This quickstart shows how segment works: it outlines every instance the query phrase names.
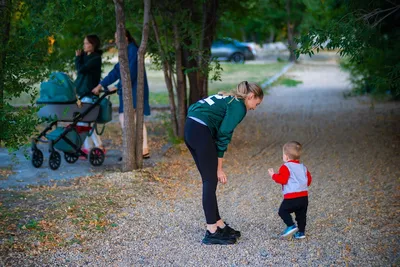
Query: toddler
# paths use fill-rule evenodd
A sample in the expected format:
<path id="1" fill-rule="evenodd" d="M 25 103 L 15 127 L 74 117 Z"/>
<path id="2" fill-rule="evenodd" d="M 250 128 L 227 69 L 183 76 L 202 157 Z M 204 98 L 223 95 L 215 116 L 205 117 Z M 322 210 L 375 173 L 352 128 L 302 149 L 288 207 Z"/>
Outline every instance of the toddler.
<path id="1" fill-rule="evenodd" d="M 308 204 L 308 186 L 310 186 L 312 179 L 311 174 L 303 164 L 299 162 L 302 149 L 302 145 L 298 142 L 292 141 L 287 143 L 283 147 L 283 161 L 285 162 L 280 168 L 278 173 L 274 172 L 273 168 L 268 169 L 269 174 L 275 182 L 281 184 L 284 199 L 280 206 L 278 214 L 287 226 L 287 228 L 279 236 L 284 237 L 294 234 L 294 238 L 299 239 L 305 238 L 306 217 Z M 292 218 L 291 213 L 295 213 L 297 224 L 297 227 Z"/>

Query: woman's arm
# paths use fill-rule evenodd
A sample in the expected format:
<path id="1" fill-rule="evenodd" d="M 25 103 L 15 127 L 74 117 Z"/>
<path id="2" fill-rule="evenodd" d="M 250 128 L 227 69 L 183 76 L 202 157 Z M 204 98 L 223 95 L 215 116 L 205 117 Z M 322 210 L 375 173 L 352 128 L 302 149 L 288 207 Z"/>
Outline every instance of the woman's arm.
<path id="1" fill-rule="evenodd" d="M 78 71 L 81 67 L 83 60 L 82 51 L 80 50 L 76 50 L 75 65 L 76 70 Z"/>
<path id="2" fill-rule="evenodd" d="M 91 58 L 85 63 L 82 62 L 83 56 L 77 56 L 75 62 L 76 69 L 78 73 L 84 74 L 97 69 L 101 69 L 101 57 L 99 56 L 93 57 Z"/>
<path id="3" fill-rule="evenodd" d="M 223 157 L 224 153 L 227 149 L 229 143 L 230 143 L 234 130 L 238 124 L 242 121 L 246 114 L 246 109 L 243 103 L 238 102 L 240 100 L 232 100 L 236 102 L 229 103 L 227 108 L 226 113 L 217 133 L 217 141 L 216 139 L 218 157 Z"/>
<path id="4" fill-rule="evenodd" d="M 117 80 L 120 79 L 119 64 L 118 62 L 114 67 L 108 74 L 100 83 L 99 85 L 92 89 L 92 93 L 96 95 L 99 95 L 101 88 L 103 87 L 106 89 L 109 87 L 107 86 L 113 83 Z"/>

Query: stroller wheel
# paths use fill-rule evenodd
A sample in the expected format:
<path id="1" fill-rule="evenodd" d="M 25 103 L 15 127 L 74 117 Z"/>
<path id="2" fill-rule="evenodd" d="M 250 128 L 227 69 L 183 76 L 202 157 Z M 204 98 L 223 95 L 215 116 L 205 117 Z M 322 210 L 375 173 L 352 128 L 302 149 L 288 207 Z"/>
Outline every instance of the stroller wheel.
<path id="1" fill-rule="evenodd" d="M 43 163 L 43 153 L 38 149 L 34 149 L 32 154 L 32 158 L 31 161 L 34 167 L 37 168 L 41 167 L 41 166 Z"/>
<path id="2" fill-rule="evenodd" d="M 49 160 L 49 165 L 52 170 L 54 170 L 58 169 L 61 163 L 61 156 L 59 152 L 55 151 L 54 151 L 52 152 L 51 152 Z"/>
<path id="3" fill-rule="evenodd" d="M 103 164 L 105 157 L 103 150 L 99 148 L 95 147 L 96 148 L 91 149 L 89 155 L 89 159 L 90 163 L 94 166 L 99 166 Z"/>
<path id="4" fill-rule="evenodd" d="M 71 163 L 75 163 L 78 159 L 80 157 L 76 154 L 78 153 L 64 153 L 64 158 L 67 162 L 73 164 Z"/>

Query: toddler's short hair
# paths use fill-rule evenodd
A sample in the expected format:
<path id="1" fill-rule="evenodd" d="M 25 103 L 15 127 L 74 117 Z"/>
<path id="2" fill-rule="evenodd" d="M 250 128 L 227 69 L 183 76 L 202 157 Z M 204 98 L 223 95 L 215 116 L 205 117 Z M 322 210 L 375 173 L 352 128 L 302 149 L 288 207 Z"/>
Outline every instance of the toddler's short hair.
<path id="1" fill-rule="evenodd" d="M 300 159 L 301 154 L 302 150 L 302 146 L 299 142 L 295 141 L 291 141 L 286 143 L 285 143 L 283 147 L 283 153 L 287 156 L 292 160 L 296 160 Z"/>

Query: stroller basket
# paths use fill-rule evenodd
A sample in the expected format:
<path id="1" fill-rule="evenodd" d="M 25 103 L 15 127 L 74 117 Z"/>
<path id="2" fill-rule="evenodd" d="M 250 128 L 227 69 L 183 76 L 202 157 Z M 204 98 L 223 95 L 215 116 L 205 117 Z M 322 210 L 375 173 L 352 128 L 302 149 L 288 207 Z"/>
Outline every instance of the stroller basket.
<path id="1" fill-rule="evenodd" d="M 91 127 L 80 126 L 76 126 L 76 127 L 71 129 L 66 135 L 64 138 L 66 138 L 71 142 L 77 147 L 81 147 L 91 128 Z M 76 149 L 69 144 L 63 139 L 60 139 L 59 141 L 54 144 L 54 148 L 67 153 L 77 153 Z M 64 132 L 67 129 L 64 127 L 56 127 L 56 129 L 45 135 L 48 140 L 54 141 L 58 139 Z"/>

